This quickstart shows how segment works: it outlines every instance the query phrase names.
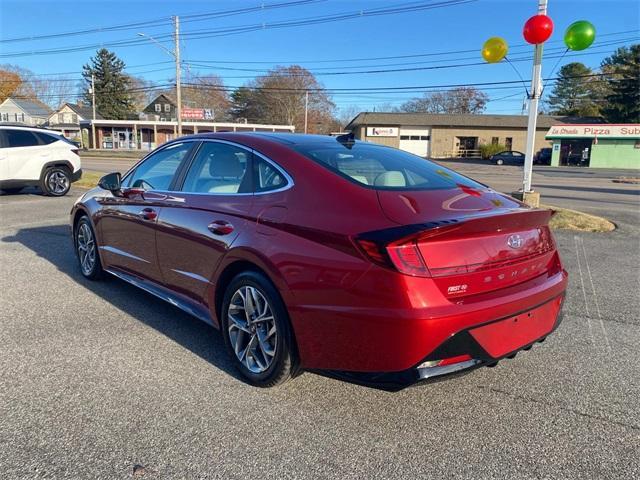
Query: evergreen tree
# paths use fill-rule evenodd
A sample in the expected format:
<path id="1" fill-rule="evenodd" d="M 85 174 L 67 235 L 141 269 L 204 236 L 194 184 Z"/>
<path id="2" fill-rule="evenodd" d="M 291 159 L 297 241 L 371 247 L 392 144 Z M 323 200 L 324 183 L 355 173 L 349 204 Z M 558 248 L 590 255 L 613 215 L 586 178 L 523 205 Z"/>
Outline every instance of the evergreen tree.
<path id="1" fill-rule="evenodd" d="M 596 85 L 594 82 L 594 77 L 588 77 L 594 73 L 590 68 L 579 62 L 574 62 L 563 66 L 559 72 L 557 81 L 547 103 L 549 107 L 549 113 L 556 115 L 579 116 L 585 117 L 590 116 L 600 116 L 600 111 L 598 94 Z"/>
<path id="2" fill-rule="evenodd" d="M 629 47 L 621 47 L 611 56 L 605 59 L 601 66 L 603 73 L 607 74 L 607 78 L 610 91 L 603 112 L 608 122 L 615 123 L 640 123 L 640 43 Z"/>
<path id="3" fill-rule="evenodd" d="M 113 53 L 104 48 L 97 51 L 96 56 L 90 59 L 90 63 L 83 66 L 83 77 L 85 81 L 85 99 L 90 105 L 92 100 L 91 90 L 91 76 L 95 76 L 95 89 L 96 109 L 102 116 L 108 119 L 128 119 L 135 113 L 134 100 L 131 91 L 131 78 L 123 72 L 126 64 Z"/>

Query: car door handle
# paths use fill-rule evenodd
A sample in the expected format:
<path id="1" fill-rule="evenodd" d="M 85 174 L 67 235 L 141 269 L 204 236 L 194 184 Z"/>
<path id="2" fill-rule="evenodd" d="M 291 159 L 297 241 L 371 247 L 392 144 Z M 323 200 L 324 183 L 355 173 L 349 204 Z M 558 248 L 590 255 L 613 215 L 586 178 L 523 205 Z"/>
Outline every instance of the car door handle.
<path id="1" fill-rule="evenodd" d="M 232 224 L 226 221 L 222 220 L 216 220 L 209 224 L 207 228 L 213 233 L 219 235 L 225 235 L 229 234 L 235 230 Z"/>
<path id="2" fill-rule="evenodd" d="M 147 207 L 142 210 L 139 214 L 140 217 L 145 220 L 149 220 L 151 221 L 156 219 L 157 217 L 157 213 L 154 209 Z"/>

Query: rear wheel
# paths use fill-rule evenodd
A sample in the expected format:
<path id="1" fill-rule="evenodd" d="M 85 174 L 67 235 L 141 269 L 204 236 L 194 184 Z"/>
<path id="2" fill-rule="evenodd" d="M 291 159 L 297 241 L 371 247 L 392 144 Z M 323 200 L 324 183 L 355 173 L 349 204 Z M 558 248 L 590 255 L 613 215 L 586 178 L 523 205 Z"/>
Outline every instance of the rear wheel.
<path id="1" fill-rule="evenodd" d="M 89 279 L 94 280 L 100 279 L 103 275 L 103 271 L 97 249 L 96 239 L 94 231 L 88 218 L 84 216 L 77 222 L 74 236 L 76 252 L 80 267 L 80 270 L 83 276 Z"/>
<path id="2" fill-rule="evenodd" d="M 502 159 L 497 159 L 496 162 L 497 165 L 502 165 L 504 164 L 504 160 Z"/>
<path id="3" fill-rule="evenodd" d="M 71 176 L 69 170 L 64 167 L 54 167 L 46 170 L 41 183 L 41 188 L 46 195 L 51 196 L 63 196 L 67 194 L 71 185 Z"/>
<path id="4" fill-rule="evenodd" d="M 256 272 L 249 271 L 237 275 L 231 282 L 226 290 L 221 311 L 221 325 L 225 344 L 238 369 L 251 385 L 261 387 L 272 387 L 283 383 L 294 375 L 297 369 L 293 338 L 286 309 L 276 289 L 264 275 Z"/>

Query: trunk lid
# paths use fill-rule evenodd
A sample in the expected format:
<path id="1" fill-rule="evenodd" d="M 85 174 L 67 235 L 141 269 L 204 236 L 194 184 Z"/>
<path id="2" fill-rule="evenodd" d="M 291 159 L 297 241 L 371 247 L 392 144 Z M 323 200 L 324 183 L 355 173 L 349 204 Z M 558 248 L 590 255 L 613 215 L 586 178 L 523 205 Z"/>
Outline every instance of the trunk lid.
<path id="1" fill-rule="evenodd" d="M 398 223 L 414 225 L 424 223 L 425 229 L 415 237 L 416 245 L 432 277 L 444 295 L 452 298 L 484 293 L 522 283 L 546 272 L 553 267 L 555 259 L 555 247 L 548 223 L 552 214 L 551 210 L 533 209 L 525 206 L 513 199 L 489 190 L 478 190 L 462 187 L 454 189 L 408 192 L 379 191 L 378 196 L 382 210 L 388 218 Z"/>

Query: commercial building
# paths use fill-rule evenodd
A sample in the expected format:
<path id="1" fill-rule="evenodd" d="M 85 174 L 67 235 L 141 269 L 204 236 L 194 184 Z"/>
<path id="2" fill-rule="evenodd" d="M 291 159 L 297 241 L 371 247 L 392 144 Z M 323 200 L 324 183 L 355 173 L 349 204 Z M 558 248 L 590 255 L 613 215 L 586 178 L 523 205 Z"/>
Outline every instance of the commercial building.
<path id="1" fill-rule="evenodd" d="M 356 138 L 399 148 L 421 156 L 433 158 L 460 157 L 478 157 L 480 146 L 484 144 L 497 144 L 504 145 L 505 149 L 525 152 L 527 128 L 527 117 L 519 115 L 494 115 L 403 113 L 386 113 L 364 112 L 357 115 L 345 129 L 352 131 Z M 541 115 L 538 118 L 535 142 L 535 151 L 551 145 L 545 137 L 551 127 L 580 120 L 587 124 L 590 120 Z"/>
<path id="2" fill-rule="evenodd" d="M 113 120 L 98 119 L 81 121 L 81 127 L 89 139 L 88 145 L 92 148 L 104 149 L 151 150 L 160 145 L 177 137 L 177 121 L 137 120 Z M 182 122 L 182 131 L 183 135 L 208 132 L 233 132 L 252 131 L 275 132 L 295 132 L 295 127 L 291 125 L 275 125 L 240 123 L 218 122 Z M 95 131 L 95 144 L 93 138 L 93 131 Z"/>
<path id="3" fill-rule="evenodd" d="M 605 168 L 629 168 L 640 169 L 640 124 L 603 124 L 597 125 L 589 124 L 583 125 L 574 124 L 570 125 L 555 125 L 551 127 L 546 135 L 546 139 L 552 142 L 552 152 L 551 165 L 558 166 L 581 166 Z"/>

